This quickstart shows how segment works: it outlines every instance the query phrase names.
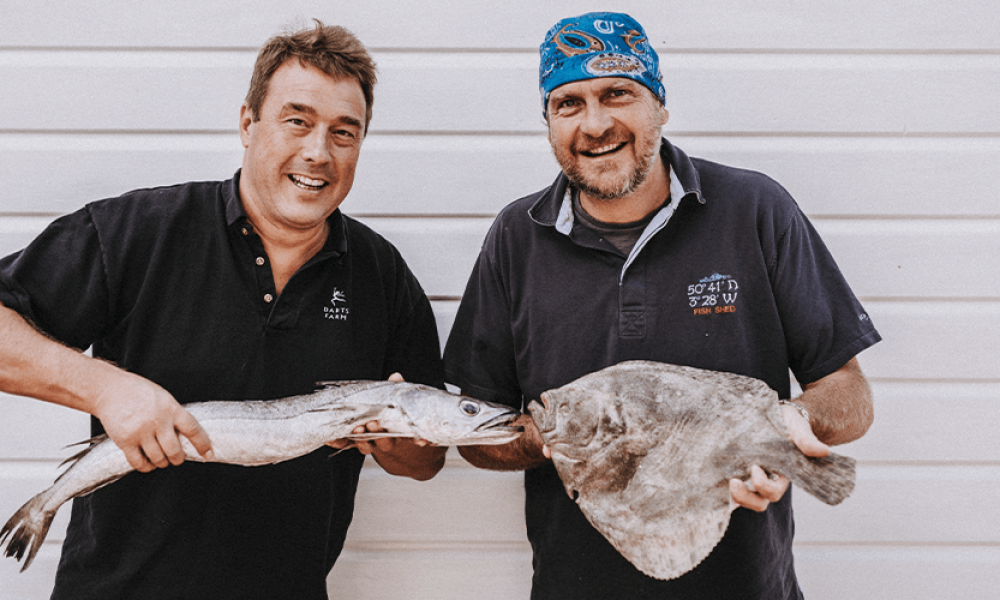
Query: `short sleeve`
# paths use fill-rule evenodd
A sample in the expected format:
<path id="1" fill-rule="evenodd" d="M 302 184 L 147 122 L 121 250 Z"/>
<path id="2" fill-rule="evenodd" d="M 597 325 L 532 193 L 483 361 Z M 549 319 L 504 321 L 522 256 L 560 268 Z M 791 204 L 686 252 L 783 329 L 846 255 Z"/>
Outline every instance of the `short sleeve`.
<path id="1" fill-rule="evenodd" d="M 471 274 L 444 352 L 446 380 L 460 388 L 464 393 L 482 400 L 502 403 L 520 409 L 522 401 L 516 370 L 510 320 L 511 311 L 500 277 L 485 249 L 480 254 Z"/>
<path id="2" fill-rule="evenodd" d="M 86 208 L 56 220 L 24 249 L 0 260 L 0 302 L 23 316 L 49 335 L 70 346 L 85 349 L 107 329 L 109 322 L 109 298 L 103 251 L 98 232 Z"/>
<path id="3" fill-rule="evenodd" d="M 429 301 L 418 281 L 406 265 L 401 256 L 394 249 L 394 256 L 397 263 L 396 297 L 398 310 L 395 316 L 395 329 L 392 333 L 389 342 L 390 347 L 386 363 L 386 378 L 394 372 L 400 372 L 406 380 L 444 389 L 444 382 L 440 343 L 434 313 Z"/>
<path id="4" fill-rule="evenodd" d="M 789 354 L 789 364 L 798 381 L 803 384 L 813 382 L 837 370 L 858 353 L 881 340 L 869 316 L 852 291 L 827 248 L 812 225 L 797 207 L 793 207 L 787 224 L 777 241 L 777 260 L 773 273 L 775 298 L 785 332 Z"/>

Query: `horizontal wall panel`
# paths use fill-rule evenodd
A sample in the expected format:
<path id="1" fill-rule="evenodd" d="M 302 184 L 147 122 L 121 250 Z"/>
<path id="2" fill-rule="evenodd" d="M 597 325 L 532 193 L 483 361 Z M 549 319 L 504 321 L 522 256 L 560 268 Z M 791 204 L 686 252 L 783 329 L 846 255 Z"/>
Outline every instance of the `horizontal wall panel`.
<path id="1" fill-rule="evenodd" d="M 962 380 L 986 380 L 995 382 L 1000 380 L 1000 347 L 996 344 L 1000 336 L 1000 301 L 910 302 L 880 301 L 865 301 L 865 307 L 883 338 L 882 342 L 862 353 L 860 359 L 866 374 L 872 378 Z"/>
<path id="2" fill-rule="evenodd" d="M 1000 498 L 996 493 L 1000 480 L 1000 465 L 941 466 L 859 465 L 854 493 L 839 506 L 827 506 L 801 490 L 796 489 L 794 495 L 797 540 L 801 542 L 856 544 L 861 542 L 887 544 L 988 544 L 1000 546 Z"/>
<path id="3" fill-rule="evenodd" d="M 932 382 L 899 382 L 876 380 L 871 383 L 874 398 L 875 420 L 866 435 L 857 441 L 839 447 L 835 450 L 864 462 L 923 463 L 944 464 L 950 462 L 1000 464 L 1000 439 L 996 433 L 1000 427 L 1000 383 Z M 861 359 L 864 370 L 869 371 L 863 354 Z"/>
<path id="4" fill-rule="evenodd" d="M 1000 257 L 1000 219 L 904 220 L 883 220 L 817 219 L 815 225 L 854 291 L 860 296 L 884 298 L 991 298 L 1000 300 L 1000 269 L 995 267 L 996 257 Z"/>
<path id="5" fill-rule="evenodd" d="M 61 548 L 60 543 L 51 543 L 47 542 L 43 544 L 31 566 L 25 572 L 19 572 L 23 563 L 16 562 L 11 558 L 0 556 L 0 596 L 6 600 L 45 600 L 49 598 L 53 589 L 56 570 L 58 564 Z"/>
<path id="6" fill-rule="evenodd" d="M 483 548 L 465 549 L 450 549 L 420 548 L 407 551 L 394 550 L 357 550 L 348 544 L 328 578 L 328 592 L 331 600 L 387 599 L 428 600 L 506 600 L 529 597 L 532 570 L 530 547 L 525 540 L 519 549 L 513 550 Z"/>
<path id="7" fill-rule="evenodd" d="M 1000 114 L 979 99 L 1000 96 L 1000 54 L 888 55 L 797 55 L 741 54 L 679 54 L 663 67 L 673 130 L 689 132 L 776 134 L 782 133 L 917 134 L 1000 134 Z M 0 99 L 0 131 L 214 131 L 234 129 L 248 82 L 254 53 L 192 51 L 171 53 L 67 52 L 0 51 L 0 76 L 8 90 Z M 381 70 L 371 130 L 381 132 L 538 132 L 544 130 L 537 88 L 537 58 L 529 54 L 491 53 L 452 54 L 386 52 L 376 54 Z M 33 107 L 28 116 L 22 107 Z"/>
<path id="8" fill-rule="evenodd" d="M 348 541 L 357 543 L 416 542 L 456 542 L 501 543 L 519 542 L 525 540 L 523 473 L 487 471 L 470 467 L 452 451 L 447 460 L 454 466 L 445 468 L 433 480 L 422 482 L 386 474 L 370 460 L 362 474 L 352 527 L 348 534 Z"/>
<path id="9" fill-rule="evenodd" d="M 689 155 L 766 173 L 783 185 L 810 216 L 1000 216 L 1000 193 L 993 174 L 1000 171 L 1000 138 L 752 137 L 674 135 L 669 123 L 664 134 Z M 0 163 L 6 166 L 0 177 L 0 213 L 65 213 L 93 200 L 117 195 L 133 189 L 196 180 L 227 179 L 240 167 L 243 153 L 233 119 L 232 131 L 209 134 L 140 134 L 0 133 Z M 550 185 L 559 171 L 544 134 L 529 135 L 398 135 L 373 133 L 364 143 L 354 186 L 343 207 L 353 214 L 466 215 L 494 215 L 509 202 Z"/>
<path id="10" fill-rule="evenodd" d="M 46 0 L 25 4 L 7 2 L 0 47 L 47 47 L 59 45 L 93 47 L 254 47 L 293 21 L 314 17 L 350 28 L 370 47 L 430 49 L 449 48 L 513 48 L 535 52 L 546 31 L 559 19 L 592 10 L 608 10 L 607 4 L 591 2 L 567 4 L 511 0 L 472 7 L 458 0 L 446 0 L 428 4 L 383 3 L 367 4 L 306 0 L 261 5 L 235 16 L 231 5 L 184 0 L 166 5 L 106 0 L 95 5 L 67 5 L 56 0 Z M 625 0 L 614 3 L 613 9 L 631 14 L 642 23 L 654 47 L 661 49 L 812 49 L 965 50 L 1000 49 L 996 35 L 1000 22 L 992 4 L 982 0 L 966 0 L 945 4 L 928 0 L 884 0 L 853 4 L 848 11 L 834 4 L 806 4 L 785 0 L 763 4 L 739 4 L 718 0 L 676 5 L 665 11 L 657 1 Z"/>
<path id="11" fill-rule="evenodd" d="M 3 415 L 3 425 L 0 429 L 0 456 L 4 459 L 36 459 L 63 460 L 75 454 L 80 448 L 67 448 L 67 446 L 86 440 L 90 438 L 89 417 L 86 413 L 34 399 L 0 393 L 0 415 Z"/>
<path id="12" fill-rule="evenodd" d="M 960 597 L 964 600 L 995 600 L 1000 579 L 1000 546 L 883 547 L 860 546 L 820 547 L 799 545 L 795 549 L 796 572 L 805 595 L 810 600 L 879 599 L 915 599 L 942 600 Z"/>

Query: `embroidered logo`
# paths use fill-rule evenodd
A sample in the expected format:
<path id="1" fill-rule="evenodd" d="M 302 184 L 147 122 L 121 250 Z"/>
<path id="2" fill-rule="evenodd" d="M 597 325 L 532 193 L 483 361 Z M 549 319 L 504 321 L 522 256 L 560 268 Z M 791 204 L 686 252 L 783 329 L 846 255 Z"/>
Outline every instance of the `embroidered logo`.
<path id="1" fill-rule="evenodd" d="M 326 319 L 341 320 L 347 320 L 350 311 L 350 307 L 346 306 L 347 300 L 345 292 L 334 287 L 330 302 L 331 306 L 324 306 L 324 316 Z"/>
<path id="2" fill-rule="evenodd" d="M 688 303 L 695 316 L 736 312 L 739 284 L 732 276 L 717 273 L 701 279 L 696 283 L 687 286 Z"/>

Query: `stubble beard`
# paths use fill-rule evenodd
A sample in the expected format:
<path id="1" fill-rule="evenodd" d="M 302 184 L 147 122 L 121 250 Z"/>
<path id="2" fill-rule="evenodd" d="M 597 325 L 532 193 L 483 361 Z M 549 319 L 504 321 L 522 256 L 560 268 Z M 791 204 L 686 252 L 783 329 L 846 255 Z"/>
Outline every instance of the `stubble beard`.
<path id="1" fill-rule="evenodd" d="M 661 143 L 661 126 L 657 125 L 649 128 L 641 141 L 642 147 L 637 140 L 632 146 L 639 154 L 634 161 L 631 169 L 614 172 L 612 166 L 606 166 L 588 174 L 580 165 L 571 151 L 565 151 L 553 143 L 550 135 L 550 145 L 557 161 L 570 182 L 584 194 L 594 200 L 607 202 L 621 199 L 634 193 L 646 180 L 658 156 Z M 617 137 L 613 131 L 600 138 L 590 138 L 585 141 L 585 147 L 594 148 L 601 147 Z"/>

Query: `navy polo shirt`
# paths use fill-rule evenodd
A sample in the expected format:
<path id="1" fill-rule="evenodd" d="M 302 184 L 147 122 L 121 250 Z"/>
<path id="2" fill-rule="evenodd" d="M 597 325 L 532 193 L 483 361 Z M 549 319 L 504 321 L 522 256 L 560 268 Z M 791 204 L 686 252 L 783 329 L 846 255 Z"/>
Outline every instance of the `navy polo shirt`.
<path id="1" fill-rule="evenodd" d="M 324 248 L 291 278 L 279 297 L 263 245 L 247 219 L 238 195 L 239 172 L 234 179 L 141 190 L 94 203 L 53 223 L 24 250 L 0 260 L 0 302 L 26 317 L 51 336 L 79 349 L 93 347 L 93 354 L 160 384 L 180 402 L 275 398 L 310 392 L 320 380 L 385 379 L 396 370 L 410 381 L 443 386 L 436 325 L 428 299 L 394 247 L 370 229 L 336 211 L 329 219 L 330 234 Z M 353 450 L 332 457 L 328 448 L 276 465 L 249 468 L 231 465 L 187 463 L 146 474 L 134 473 L 75 502 L 52 598 L 326 598 L 326 576 L 341 550 L 349 523 L 363 456 Z"/>
<path id="2" fill-rule="evenodd" d="M 811 224 L 784 189 L 765 175 L 692 158 L 664 140 L 660 155 L 671 172 L 671 200 L 651 222 L 628 257 L 592 229 L 573 221 L 565 176 L 560 174 L 551 187 L 512 203 L 501 212 L 487 236 L 464 295 L 445 351 L 446 379 L 470 395 L 522 408 L 542 392 L 621 361 L 644 359 L 737 373 L 763 379 L 785 399 L 790 395 L 789 369 L 804 384 L 831 374 L 880 337 Z M 551 464 L 525 472 L 527 530 L 534 552 L 533 598 L 798 598 L 800 594 L 793 570 L 791 492 L 761 515 L 745 509 L 734 511 L 725 539 L 701 565 L 677 580 L 662 582 L 646 577 L 628 563 L 586 520 L 564 490 Z"/>

